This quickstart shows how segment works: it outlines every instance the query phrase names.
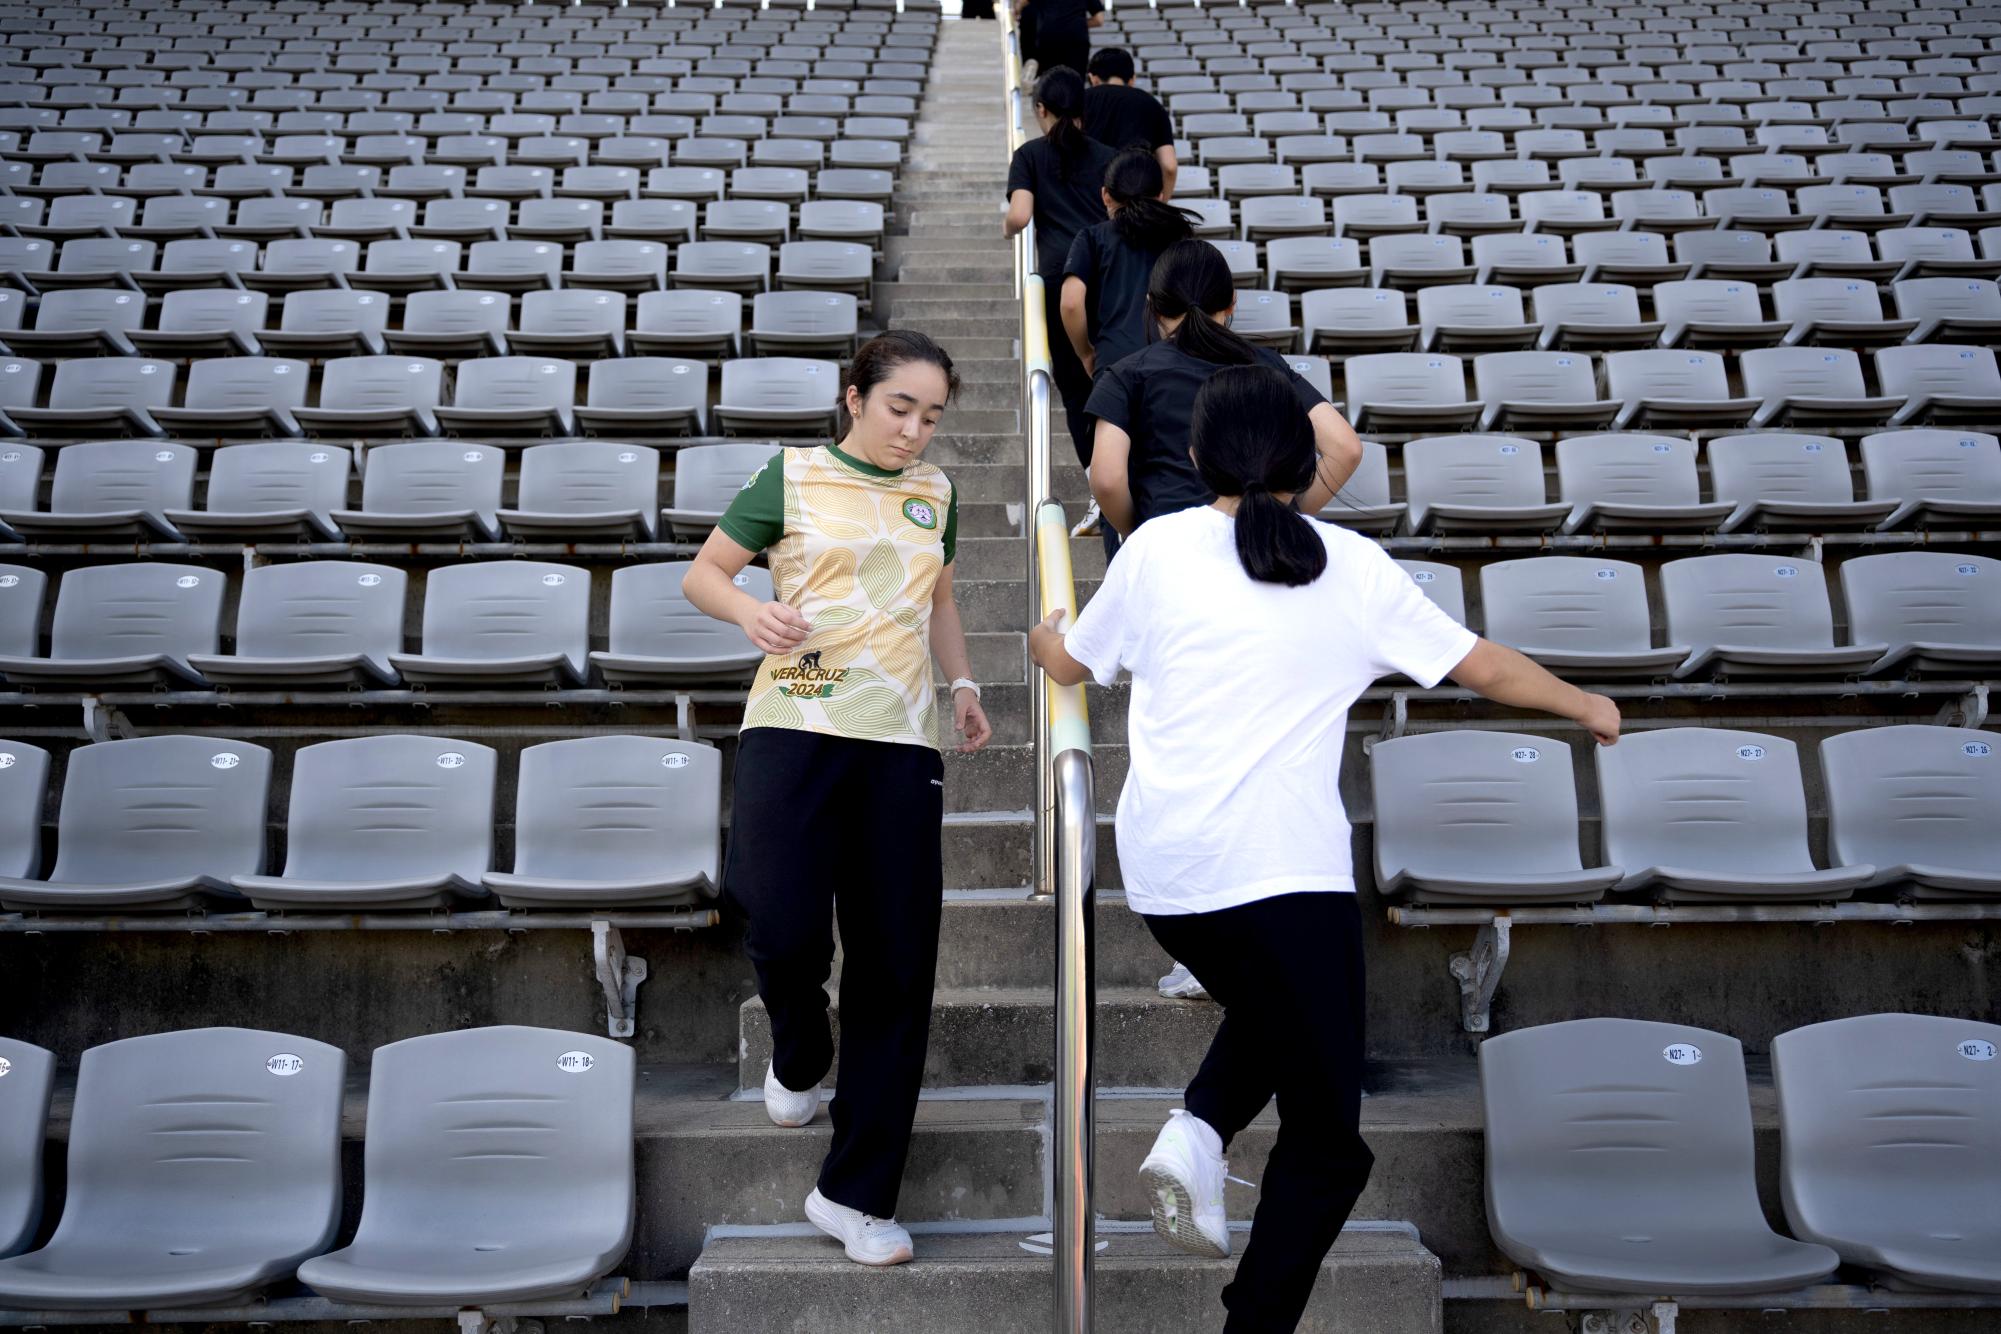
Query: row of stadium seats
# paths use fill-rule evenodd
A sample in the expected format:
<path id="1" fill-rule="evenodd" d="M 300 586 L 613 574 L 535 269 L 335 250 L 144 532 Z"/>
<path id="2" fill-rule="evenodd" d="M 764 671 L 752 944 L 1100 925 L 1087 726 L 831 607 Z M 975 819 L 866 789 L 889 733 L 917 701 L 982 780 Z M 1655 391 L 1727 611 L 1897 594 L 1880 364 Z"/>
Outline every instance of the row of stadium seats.
<path id="1" fill-rule="evenodd" d="M 623 566 L 612 575 L 605 651 L 590 650 L 591 578 L 587 568 L 506 559 L 440 566 L 426 576 L 420 653 L 404 652 L 406 572 L 390 566 L 347 561 L 306 561 L 253 567 L 241 579 L 231 654 L 219 653 L 228 576 L 211 569 L 156 561 L 78 567 L 63 576 L 49 633 L 50 657 L 38 656 L 46 575 L 30 566 L 0 566 L 0 674 L 18 685 L 64 688 L 170 685 L 192 690 L 222 686 L 423 686 L 461 689 L 582 685 L 598 670 L 609 684 L 653 685 L 742 680 L 762 658 L 740 629 L 703 616 L 688 603 L 680 586 L 689 564 L 657 561 Z M 738 583 L 767 601 L 771 596 L 770 573 L 758 567 L 741 572 Z M 1967 600 L 1965 635 L 1978 625 L 1986 604 Z"/>
<path id="2" fill-rule="evenodd" d="M 1808 810 L 1795 742 L 1746 730 L 1685 727 L 1635 732 L 1593 753 L 1603 862 L 1587 866 L 1579 855 L 1579 819 L 1571 750 L 1563 741 L 1523 733 L 1450 730 L 1377 741 L 1370 749 L 1376 883 L 1380 893 L 1418 903 L 1492 905 L 1595 902 L 1608 893 L 1639 895 L 1657 902 L 1831 901 L 1879 887 L 1903 897 L 1953 899 L 2001 894 L 2001 757 L 1993 733 L 1951 727 L 1899 725 L 1849 731 L 1822 739 L 1818 749 L 1827 802 L 1827 868 L 1816 866 L 1808 843 Z"/>
<path id="3" fill-rule="evenodd" d="M 597 361 L 582 404 L 576 398 L 577 362 L 545 356 L 479 357 L 494 322 L 440 321 L 455 324 L 448 338 L 476 355 L 457 364 L 447 405 L 445 362 L 430 356 L 384 354 L 334 358 L 321 367 L 316 402 L 308 406 L 314 367 L 294 358 L 216 358 L 194 361 L 179 407 L 174 405 L 179 367 L 172 360 L 117 356 L 62 361 L 52 375 L 46 406 L 35 407 L 41 364 L 21 358 L 0 359 L 0 426 L 12 426 L 14 435 L 45 441 L 113 436 L 190 436 L 204 440 L 309 436 L 337 440 L 450 435 L 486 441 L 596 435 L 645 438 L 683 436 L 712 425 L 719 434 L 833 436 L 841 368 L 835 360 L 767 355 L 723 362 L 716 404 L 707 406 L 709 367 L 702 361 L 649 357 Z M 852 340 L 832 323 L 820 340 Z M 793 330 L 809 325 L 781 314 L 774 316 Z M 705 336 L 723 338 L 718 321 Z M 603 330 L 582 342 L 608 339 Z"/>
<path id="4" fill-rule="evenodd" d="M 140 1310 L 238 1303 L 294 1276 L 324 1297 L 391 1307 L 448 1307 L 578 1296 L 625 1258 L 633 1230 L 635 1057 L 629 1045 L 581 1033 L 508 1026 L 424 1035 L 376 1048 L 369 1059 L 363 1207 L 352 1242 L 335 1249 L 343 1212 L 341 1113 L 348 1057 L 341 1048 L 302 1036 L 237 1027 L 157 1033 L 92 1047 L 81 1055 L 67 1145 L 69 1196 L 52 1236 L 31 1251 L 41 1216 L 44 1139 L 57 1059 L 43 1048 L 0 1037 L 0 1207 L 0 1305 L 30 1311 L 101 1311 L 114 1322 Z"/>
<path id="5" fill-rule="evenodd" d="M 1880 1287 L 1936 1293 L 2001 1292 L 2001 1224 L 1991 1206 L 2001 1182 L 1993 1150 L 2001 1140 L 2001 1027 L 1985 1022 L 1896 1012 L 1839 1019 L 1781 1032 L 1770 1044 L 1780 1143 L 1777 1191 L 1792 1238 L 1774 1231 L 1760 1204 L 1751 1101 L 1741 1043 L 1724 1033 L 1672 1024 L 1602 1017 L 1557 1023 L 1488 1038 L 1480 1045 L 1487 1219 L 1496 1246 L 1556 1289 L 1584 1293 L 1747 1297 L 1805 1287 L 1850 1264 Z"/>
<path id="6" fill-rule="evenodd" d="M 713 897 L 719 878 L 721 764 L 714 748 L 699 742 L 639 736 L 589 736 L 529 746 L 520 753 L 512 873 L 497 870 L 494 843 L 499 756 L 476 742 L 425 736 L 378 735 L 306 745 L 293 755 L 284 871 L 267 875 L 267 817 L 274 756 L 264 746 L 233 738 L 165 735 L 88 744 L 67 755 L 55 864 L 46 881 L 38 876 L 49 754 L 26 743 L 6 742 L 0 769 L 0 905 L 15 911 L 175 911 L 221 905 L 304 911 L 436 909 L 496 898 L 507 908 L 587 909 L 692 903 Z"/>

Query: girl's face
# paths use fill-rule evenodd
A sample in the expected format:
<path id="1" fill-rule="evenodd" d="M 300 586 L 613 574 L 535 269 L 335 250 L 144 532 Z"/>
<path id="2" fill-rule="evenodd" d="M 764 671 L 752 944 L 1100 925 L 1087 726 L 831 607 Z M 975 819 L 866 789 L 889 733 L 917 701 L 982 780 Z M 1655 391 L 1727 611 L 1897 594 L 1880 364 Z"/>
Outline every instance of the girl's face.
<path id="1" fill-rule="evenodd" d="M 901 469 L 916 461 L 928 445 L 945 408 L 949 385 L 943 370 L 930 362 L 912 361 L 896 365 L 885 378 L 864 395 L 852 385 L 846 389 L 846 408 L 854 422 L 842 448 L 875 466 L 891 470 Z"/>

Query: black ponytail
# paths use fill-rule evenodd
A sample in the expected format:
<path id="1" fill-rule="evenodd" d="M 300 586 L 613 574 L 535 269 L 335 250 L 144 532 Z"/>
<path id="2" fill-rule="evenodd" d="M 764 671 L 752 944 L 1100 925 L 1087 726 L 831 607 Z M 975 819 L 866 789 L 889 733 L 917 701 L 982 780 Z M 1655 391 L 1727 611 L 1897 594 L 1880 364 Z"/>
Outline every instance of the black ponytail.
<path id="1" fill-rule="evenodd" d="M 1102 187 L 1119 207 L 1112 219 L 1113 229 L 1122 241 L 1137 248 L 1156 253 L 1193 235 L 1190 212 L 1160 201 L 1166 182 L 1159 163 L 1152 153 L 1130 148 L 1119 153 L 1108 166 Z"/>
<path id="2" fill-rule="evenodd" d="M 1258 362 L 1257 350 L 1224 322 L 1223 314 L 1233 306 L 1237 290 L 1227 263 L 1218 248 L 1205 241 L 1190 239 L 1177 242 L 1161 254 L 1152 271 L 1146 300 L 1155 321 L 1179 318 L 1180 324 L 1165 340 L 1190 357 L 1216 365 L 1246 365 Z"/>
<path id="3" fill-rule="evenodd" d="M 1069 179 L 1085 159 L 1089 141 L 1080 124 L 1084 114 L 1086 89 L 1084 77 L 1068 66 L 1059 66 L 1039 78 L 1033 100 L 1055 120 L 1045 136 L 1057 154 L 1059 178 Z"/>
<path id="4" fill-rule="evenodd" d="M 1315 482 L 1318 462 L 1312 426 L 1286 375 L 1262 364 L 1226 367 L 1209 378 L 1197 394 L 1192 408 L 1190 440 L 1196 466 L 1204 483 L 1220 497 L 1240 497 L 1234 527 L 1237 552 L 1244 569 L 1253 580 L 1296 587 L 1311 584 L 1325 572 L 1329 557 L 1315 525 L 1275 493 L 1299 495 Z"/>

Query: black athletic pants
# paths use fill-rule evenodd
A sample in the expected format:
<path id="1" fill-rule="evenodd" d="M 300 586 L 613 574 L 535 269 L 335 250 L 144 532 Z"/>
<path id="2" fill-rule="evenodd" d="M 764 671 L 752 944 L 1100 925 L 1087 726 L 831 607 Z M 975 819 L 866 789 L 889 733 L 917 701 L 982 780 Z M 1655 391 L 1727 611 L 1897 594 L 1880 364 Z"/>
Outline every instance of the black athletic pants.
<path id="1" fill-rule="evenodd" d="M 1359 1134 L 1365 1015 L 1364 965 L 1358 902 L 1352 893 L 1292 893 L 1209 913 L 1144 918 L 1157 941 L 1197 977 L 1226 1014 L 1185 1099 L 1186 1108 L 1218 1131 L 1226 1148 L 1276 1094 L 1281 1121 L 1276 1143 L 1262 1171 L 1252 1231 L 1233 1282 L 1221 1294 L 1228 1313 L 1224 1334 L 1290 1334 L 1305 1310 L 1323 1260 L 1367 1183 L 1374 1158 Z"/>
<path id="2" fill-rule="evenodd" d="M 823 1196 L 880 1218 L 894 1217 L 926 1058 L 942 905 L 942 758 L 929 746 L 851 739 L 782 728 L 750 728 L 741 734 L 735 765 L 732 828 L 723 892 L 747 917 L 746 946 L 773 1029 L 775 1073 L 788 1090 L 810 1089 L 826 1075 L 835 1057 L 824 985 L 830 975 L 837 913 L 842 944 L 840 1068 L 831 1113 L 834 1140 L 817 1182 Z"/>
<path id="3" fill-rule="evenodd" d="M 1092 454 L 1094 420 L 1083 412 L 1093 386 L 1093 378 L 1086 373 L 1062 322 L 1060 303 L 1064 277 L 1059 275 L 1044 278 L 1045 308 L 1049 336 L 1052 379 L 1063 408 L 1067 425 L 1079 463 L 1088 471 Z"/>

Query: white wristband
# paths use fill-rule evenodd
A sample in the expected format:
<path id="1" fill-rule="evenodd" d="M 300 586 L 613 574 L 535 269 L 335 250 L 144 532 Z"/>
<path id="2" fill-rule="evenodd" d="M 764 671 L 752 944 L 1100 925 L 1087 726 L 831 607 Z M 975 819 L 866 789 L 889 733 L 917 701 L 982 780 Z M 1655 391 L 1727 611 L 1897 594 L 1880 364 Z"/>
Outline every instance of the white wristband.
<path id="1" fill-rule="evenodd" d="M 961 689 L 970 689 L 974 694 L 976 699 L 981 698 L 981 688 L 978 683 L 968 678 L 957 678 L 950 683 L 950 689 L 955 693 Z"/>

